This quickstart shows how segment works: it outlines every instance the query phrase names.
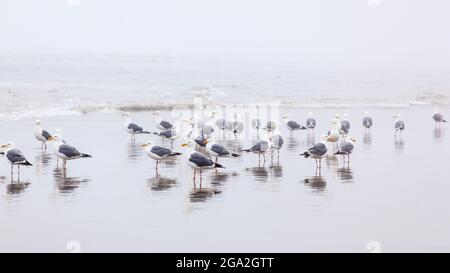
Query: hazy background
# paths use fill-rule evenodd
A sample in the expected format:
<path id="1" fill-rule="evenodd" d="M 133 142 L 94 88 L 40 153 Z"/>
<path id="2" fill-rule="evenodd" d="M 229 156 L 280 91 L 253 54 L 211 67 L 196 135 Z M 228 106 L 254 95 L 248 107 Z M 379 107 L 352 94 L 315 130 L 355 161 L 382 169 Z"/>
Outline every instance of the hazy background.
<path id="1" fill-rule="evenodd" d="M 450 2 L 443 0 L 420 1 L 416 0 L 347 0 L 343 1 L 327 0 L 302 1 L 235 0 L 168 0 L 162 1 L 144 0 L 122 1 L 98 0 L 43 0 L 37 1 L 15 0 L 0 0 L 0 51 L 73 52 L 104 52 L 146 54 L 167 54 L 171 56 L 203 56 L 213 58 L 256 58 L 300 61 L 314 66 L 331 65 L 358 67 L 397 67 L 413 69 L 448 69 L 450 61 L 450 36 L 448 32 Z"/>

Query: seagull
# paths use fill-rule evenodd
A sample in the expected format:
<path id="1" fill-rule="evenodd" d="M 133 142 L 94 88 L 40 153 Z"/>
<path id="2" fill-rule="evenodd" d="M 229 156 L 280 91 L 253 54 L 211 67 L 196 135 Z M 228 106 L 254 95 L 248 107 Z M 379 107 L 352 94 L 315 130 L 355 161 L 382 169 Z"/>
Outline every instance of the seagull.
<path id="1" fill-rule="evenodd" d="M 234 135 L 239 134 L 243 131 L 244 127 L 244 125 L 243 123 L 238 116 L 237 113 L 234 113 L 233 118 L 234 116 L 233 126 L 232 130 L 233 130 Z"/>
<path id="2" fill-rule="evenodd" d="M 330 142 L 334 143 L 335 147 L 336 146 L 340 136 L 340 128 L 339 115 L 336 115 L 334 119 L 332 121 L 332 126 L 330 130 L 327 134 L 327 141 Z"/>
<path id="3" fill-rule="evenodd" d="M 437 108 L 433 108 L 434 111 L 433 118 L 435 120 L 435 124 L 437 128 L 439 123 L 439 127 L 442 122 L 446 123 L 447 122 L 444 118 L 443 114 L 439 112 Z"/>
<path id="4" fill-rule="evenodd" d="M 372 128 L 373 123 L 372 119 L 369 115 L 369 112 L 365 112 L 363 120 L 363 125 L 365 128 L 370 130 L 371 126 Z"/>
<path id="5" fill-rule="evenodd" d="M 51 137 L 50 133 L 42 128 L 41 124 L 41 120 L 37 120 L 35 123 L 35 132 L 34 134 L 36 139 L 41 142 L 41 149 L 47 149 L 47 142 L 50 137 Z"/>
<path id="6" fill-rule="evenodd" d="M 265 155 L 266 151 L 267 151 L 271 148 L 271 144 L 270 142 L 265 140 L 260 140 L 262 141 L 258 141 L 255 145 L 254 144 L 251 148 L 242 150 L 244 152 L 248 152 L 257 153 L 258 155 L 258 162 L 260 162 L 261 155 L 263 155 L 264 162 L 264 164 L 266 160 Z"/>
<path id="7" fill-rule="evenodd" d="M 194 175 L 193 179 L 195 183 L 196 173 L 198 171 L 199 171 L 200 177 L 200 181 L 202 181 L 202 171 L 204 170 L 221 168 L 225 168 L 225 167 L 219 164 L 214 162 L 210 159 L 208 158 L 204 155 L 192 149 L 193 143 L 190 139 L 188 141 L 182 144 L 181 147 L 188 148 L 189 150 L 186 154 L 185 152 L 186 157 L 185 158 L 186 162 L 190 167 L 194 169 Z"/>
<path id="8" fill-rule="evenodd" d="M 395 137 L 397 137 L 397 135 L 401 136 L 401 133 L 404 129 L 405 131 L 405 123 L 401 120 L 402 116 L 399 114 L 397 114 L 392 117 L 396 120 L 395 123 Z"/>
<path id="9" fill-rule="evenodd" d="M 340 131 L 341 135 L 345 135 L 344 136 L 348 134 L 350 129 L 350 123 L 348 119 L 348 114 L 346 113 L 344 113 L 344 116 L 342 120 L 341 119 L 341 124 Z"/>
<path id="10" fill-rule="evenodd" d="M 157 128 L 161 130 L 173 129 L 175 128 L 170 122 L 163 120 L 161 120 L 160 113 L 160 111 L 154 111 L 153 114 L 154 120 Z"/>
<path id="11" fill-rule="evenodd" d="M 217 164 L 218 158 L 219 157 L 229 157 L 236 158 L 240 156 L 239 154 L 230 152 L 230 151 L 221 145 L 216 143 L 214 139 L 210 138 L 205 140 L 206 147 L 206 150 L 210 155 L 215 157 L 215 161 Z"/>
<path id="12" fill-rule="evenodd" d="M 342 155 L 344 159 L 344 167 L 345 165 L 345 156 L 347 156 L 347 161 L 349 167 L 350 161 L 350 154 L 353 152 L 354 148 L 354 144 L 356 141 L 354 138 L 350 137 L 347 136 L 343 144 L 335 154 L 338 155 Z"/>
<path id="13" fill-rule="evenodd" d="M 57 150 L 58 150 L 59 146 L 60 143 L 64 144 L 68 144 L 67 143 L 64 139 L 62 135 L 62 130 L 58 128 L 58 129 L 55 130 L 56 134 L 54 135 L 59 137 L 57 138 L 61 141 L 51 141 L 52 149 L 55 154 L 56 154 Z M 60 158 L 56 157 L 57 161 L 57 168 L 59 165 L 59 159 Z"/>
<path id="14" fill-rule="evenodd" d="M 145 154 L 149 157 L 155 160 L 156 160 L 156 171 L 158 171 L 158 165 L 161 160 L 164 160 L 172 157 L 175 156 L 181 155 L 181 153 L 177 152 L 173 152 L 172 150 L 159 146 L 155 146 L 152 141 L 148 141 L 142 145 L 141 146 L 144 150 Z"/>
<path id="15" fill-rule="evenodd" d="M 290 136 L 292 137 L 294 131 L 299 130 L 304 130 L 308 128 L 306 127 L 301 125 L 295 121 L 290 119 L 289 116 L 290 115 L 285 115 L 282 117 L 285 123 L 287 128 L 290 132 Z"/>
<path id="16" fill-rule="evenodd" d="M 203 136 L 209 137 L 213 134 L 214 130 L 214 121 L 216 116 L 216 112 L 212 111 L 207 117 L 205 122 L 202 121 L 198 122 L 198 128 Z"/>
<path id="17" fill-rule="evenodd" d="M 178 138 L 179 136 L 179 135 L 175 129 L 169 129 L 162 131 L 158 133 L 157 132 L 153 133 L 153 134 L 161 136 L 164 139 L 169 139 L 171 141 L 171 145 L 173 148 L 173 144 L 174 140 Z"/>
<path id="18" fill-rule="evenodd" d="M 54 135 L 56 136 L 53 136 L 48 140 L 56 142 L 55 147 L 57 148 L 55 152 L 56 156 L 61 159 L 63 160 L 63 168 L 66 169 L 66 166 L 67 160 L 72 160 L 82 158 L 91 158 L 92 156 L 88 154 L 82 153 L 72 146 L 69 145 L 62 142 L 62 140 L 59 135 Z"/>
<path id="19" fill-rule="evenodd" d="M 308 158 L 310 157 L 316 160 L 316 169 L 321 169 L 321 159 L 326 155 L 328 150 L 326 145 L 326 141 L 330 138 L 326 134 L 322 136 L 322 141 L 318 143 L 317 143 L 302 154 L 299 155 L 306 157 L 304 158 Z"/>
<path id="20" fill-rule="evenodd" d="M 218 127 L 219 131 L 223 131 L 223 133 L 224 133 L 227 127 L 227 122 L 226 120 L 222 118 L 218 118 L 215 122 L 215 125 Z"/>
<path id="21" fill-rule="evenodd" d="M 314 117 L 313 118 L 313 113 L 310 112 L 308 115 L 308 118 L 306 120 L 306 125 L 307 129 L 309 129 L 314 130 L 314 129 L 316 126 L 316 121 Z"/>
<path id="22" fill-rule="evenodd" d="M 277 159 L 279 163 L 279 158 L 280 150 L 282 147 L 284 143 L 284 142 L 283 138 L 281 134 L 277 133 L 278 134 L 275 134 L 270 137 L 271 147 L 271 158 L 273 161 L 273 150 L 277 150 Z"/>
<path id="23" fill-rule="evenodd" d="M 277 123 L 273 121 L 269 121 L 265 124 L 267 125 L 262 129 L 264 129 L 268 132 L 270 133 L 278 129 L 278 123 Z"/>
<path id="24" fill-rule="evenodd" d="M 125 112 L 121 114 L 124 118 L 124 123 L 126 131 L 131 135 L 131 139 L 134 140 L 136 134 L 150 134 L 150 132 L 146 131 L 143 130 L 143 128 L 132 122 L 130 118 L 130 114 L 127 112 Z"/>
<path id="25" fill-rule="evenodd" d="M 1 151 L 0 154 L 5 155 L 5 158 L 8 163 L 11 164 L 11 180 L 13 180 L 13 168 L 16 164 L 17 168 L 18 179 L 20 179 L 20 166 L 31 166 L 33 165 L 29 162 L 28 162 L 23 153 L 23 152 L 18 149 L 14 148 L 14 143 L 10 142 L 0 146 Z"/>
<path id="26" fill-rule="evenodd" d="M 252 128 L 257 130 L 258 132 L 260 128 L 261 128 L 262 124 L 261 120 L 259 118 L 255 118 L 251 121 L 252 127 Z"/>

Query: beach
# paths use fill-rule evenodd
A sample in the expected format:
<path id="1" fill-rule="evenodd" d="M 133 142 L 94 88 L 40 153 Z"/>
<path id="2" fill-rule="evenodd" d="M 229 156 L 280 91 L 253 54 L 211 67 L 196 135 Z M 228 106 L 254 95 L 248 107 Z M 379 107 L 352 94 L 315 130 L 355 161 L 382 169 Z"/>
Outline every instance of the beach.
<path id="1" fill-rule="evenodd" d="M 180 156 L 161 164 L 158 177 L 155 171 L 155 162 L 144 154 L 140 145 L 150 139 L 159 145 L 170 147 L 170 143 L 154 135 L 138 135 L 134 144 L 126 132 L 119 112 L 51 116 L 42 118 L 46 128 L 51 132 L 61 127 L 65 140 L 92 157 L 68 162 L 66 174 L 56 167 L 56 159 L 50 147 L 43 153 L 33 135 L 35 118 L 1 121 L 2 143 L 12 140 L 35 166 L 21 169 L 20 181 L 10 182 L 9 165 L 0 157 L 0 252 L 70 252 L 74 244 L 83 252 L 370 252 L 374 243 L 381 252 L 450 252 L 450 220 L 446 215 L 449 208 L 450 174 L 447 170 L 447 153 L 450 149 L 446 124 L 436 131 L 430 105 L 398 108 L 324 108 L 314 109 L 291 107 L 282 108 L 281 112 L 302 123 L 310 111 L 314 112 L 317 124 L 314 134 L 298 130 L 291 139 L 285 127 L 281 128 L 286 142 L 280 152 L 279 163 L 268 156 L 265 164 L 258 164 L 258 155 L 239 152 L 253 144 L 252 139 L 230 137 L 216 140 L 242 156 L 238 158 L 220 158 L 219 162 L 227 168 L 204 173 L 202 184 L 192 182 L 193 173 Z M 350 135 L 356 139 L 355 150 L 351 156 L 350 167 L 344 169 L 342 159 L 330 151 L 324 160 L 320 176 L 315 175 L 315 161 L 298 156 L 329 130 L 334 113 L 348 113 L 351 124 Z M 392 115 L 402 113 L 407 128 L 400 140 L 394 138 L 394 121 Z M 134 121 L 153 130 L 151 111 L 131 112 Z M 362 126 L 362 118 L 365 111 L 369 111 L 375 123 L 369 134 Z M 174 150 L 182 152 L 180 139 L 174 143 Z M 163 116 L 170 116 L 166 111 L 162 111 Z"/>

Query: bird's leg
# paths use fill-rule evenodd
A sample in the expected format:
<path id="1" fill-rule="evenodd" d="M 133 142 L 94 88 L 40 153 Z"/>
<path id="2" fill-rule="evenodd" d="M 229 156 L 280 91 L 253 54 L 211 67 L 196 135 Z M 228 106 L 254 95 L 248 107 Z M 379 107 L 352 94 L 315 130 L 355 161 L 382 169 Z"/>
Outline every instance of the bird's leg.
<path id="1" fill-rule="evenodd" d="M 279 160 L 280 152 L 278 149 L 277 156 L 277 161 L 279 165 Z"/>
<path id="2" fill-rule="evenodd" d="M 260 166 L 260 162 L 261 154 L 258 154 L 258 166 Z"/>
<path id="3" fill-rule="evenodd" d="M 202 188 L 202 172 L 200 169 L 199 173 L 200 171 L 200 188 Z"/>
<path id="4" fill-rule="evenodd" d="M 10 172 L 11 176 L 11 181 L 13 181 L 13 166 L 11 163 L 11 174 Z"/>
<path id="5" fill-rule="evenodd" d="M 17 165 L 18 169 L 17 167 L 18 182 L 20 181 L 20 165 Z"/>
<path id="6" fill-rule="evenodd" d="M 263 165 L 265 165 L 266 161 L 265 153 L 263 153 Z"/>
<path id="7" fill-rule="evenodd" d="M 47 150 L 47 143 L 48 142 L 44 141 L 44 150 Z"/>

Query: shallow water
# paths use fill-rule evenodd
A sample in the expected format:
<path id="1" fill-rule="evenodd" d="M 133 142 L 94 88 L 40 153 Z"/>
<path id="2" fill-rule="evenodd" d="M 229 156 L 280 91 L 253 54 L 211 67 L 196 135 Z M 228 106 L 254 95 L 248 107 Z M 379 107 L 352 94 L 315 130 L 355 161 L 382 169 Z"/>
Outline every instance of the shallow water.
<path id="1" fill-rule="evenodd" d="M 285 144 L 280 153 L 279 164 L 275 156 L 273 164 L 268 155 L 265 165 L 253 154 L 245 154 L 235 159 L 218 159 L 227 169 L 205 173 L 201 185 L 199 180 L 194 184 L 191 171 L 179 157 L 161 164 L 158 177 L 155 173 L 154 162 L 143 154 L 139 145 L 149 138 L 161 145 L 161 140 L 155 136 L 137 136 L 136 143 L 131 143 L 123 127 L 121 116 L 114 114 L 93 114 L 77 116 L 52 117 L 44 120 L 44 126 L 52 131 L 62 127 L 65 140 L 84 152 L 92 154 L 93 158 L 69 162 L 66 174 L 56 168 L 56 160 L 50 151 L 43 153 L 33 136 L 34 119 L 0 122 L 3 141 L 13 140 L 18 148 L 22 149 L 34 166 L 22 169 L 20 182 L 10 182 L 8 163 L 0 161 L 0 251 L 39 251 L 68 252 L 73 245 L 81 247 L 81 251 L 195 252 L 200 251 L 264 252 L 345 251 L 368 252 L 368 242 L 376 241 L 383 251 L 450 251 L 450 220 L 446 215 L 450 205 L 446 150 L 449 151 L 448 130 L 444 125 L 441 130 L 435 130 L 430 108 L 417 109 L 370 109 L 375 124 L 369 135 L 364 131 L 361 124 L 363 111 L 358 109 L 314 110 L 318 125 L 313 136 L 297 131 L 291 140 L 284 128 Z M 316 141 L 322 132 L 326 132 L 335 113 L 347 111 L 352 124 L 351 135 L 357 139 L 356 148 L 348 168 L 344 168 L 340 157 L 330 155 L 324 159 L 320 175 L 316 175 L 314 160 L 303 159 L 298 155 Z M 403 114 L 407 129 L 401 140 L 394 140 L 392 115 L 398 112 Z M 231 136 L 221 142 L 235 151 L 251 146 L 251 140 L 235 139 Z M 151 114 L 147 112 L 133 113 L 133 120 L 151 129 Z M 302 122 L 309 112 L 301 109 L 286 109 L 292 118 Z M 181 141 L 176 141 L 175 150 L 179 148 Z M 162 145 L 170 146 L 166 140 Z"/>
<path id="2" fill-rule="evenodd" d="M 15 52 L 0 52 L 0 120 L 14 120 L 38 116 L 45 117 L 88 113 L 109 112 L 162 108 L 192 104 L 195 97 L 199 97 L 209 103 L 254 103 L 278 101 L 281 105 L 305 108 L 354 107 L 368 108 L 372 107 L 385 108 L 411 107 L 436 105 L 440 107 L 448 107 L 450 103 L 448 92 L 450 88 L 450 78 L 447 72 L 366 70 L 358 71 L 347 69 L 315 68 L 298 61 L 284 60 L 220 59 L 182 58 L 170 56 L 162 56 L 111 54 L 46 54 Z"/>

